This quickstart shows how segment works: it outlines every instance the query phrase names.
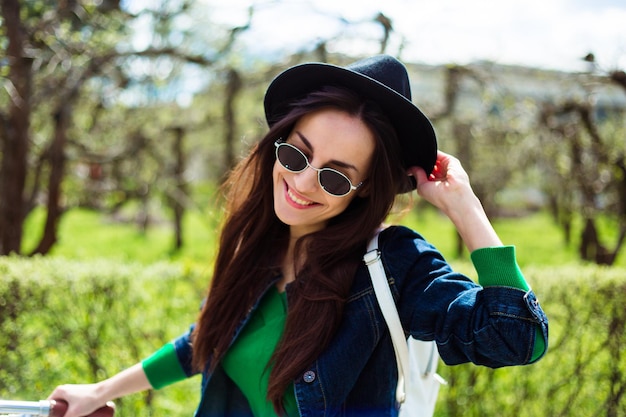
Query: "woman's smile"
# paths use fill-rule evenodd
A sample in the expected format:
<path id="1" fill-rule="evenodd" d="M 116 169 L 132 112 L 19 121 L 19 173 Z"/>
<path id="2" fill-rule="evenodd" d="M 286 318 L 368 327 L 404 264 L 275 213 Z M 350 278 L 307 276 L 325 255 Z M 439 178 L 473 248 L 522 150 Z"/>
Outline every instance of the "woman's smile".
<path id="1" fill-rule="evenodd" d="M 291 204 L 294 208 L 309 208 L 316 205 L 320 204 L 305 198 L 291 188 L 288 183 L 284 180 L 285 188 L 285 194 L 287 202 Z"/>

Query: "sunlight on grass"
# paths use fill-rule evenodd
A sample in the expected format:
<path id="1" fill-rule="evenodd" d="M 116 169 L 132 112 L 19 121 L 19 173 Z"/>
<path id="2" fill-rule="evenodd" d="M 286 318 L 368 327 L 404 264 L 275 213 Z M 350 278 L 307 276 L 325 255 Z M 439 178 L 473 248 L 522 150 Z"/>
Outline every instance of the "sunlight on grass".
<path id="1" fill-rule="evenodd" d="M 149 263 L 158 261 L 188 259 L 207 262 L 211 254 L 216 236 L 215 228 L 208 220 L 204 220 L 200 214 L 191 214 L 186 216 L 184 222 L 184 247 L 179 251 L 173 251 L 174 239 L 173 228 L 170 223 L 162 222 L 150 226 L 146 232 L 142 232 L 136 223 L 117 221 L 103 214 L 93 211 L 76 209 L 64 214 L 59 229 L 59 240 L 52 250 L 51 255 L 65 257 L 71 259 L 83 259 L 102 258 Z M 27 221 L 24 246 L 24 253 L 31 251 L 40 235 L 38 227 L 43 221 L 43 211 L 35 211 Z"/>
<path id="2" fill-rule="evenodd" d="M 166 221 L 154 223 L 144 234 L 134 222 L 115 220 L 103 213 L 75 208 L 63 216 L 59 231 L 59 241 L 54 247 L 51 254 L 76 259 L 104 258 L 149 263 L 165 260 L 193 262 L 211 265 L 219 228 L 217 216 L 190 210 L 184 220 L 184 247 L 179 251 L 173 251 L 174 238 L 172 225 Z M 552 221 L 548 214 L 540 212 L 525 217 L 500 219 L 492 221 L 504 244 L 516 246 L 520 266 L 578 264 L 576 244 L 565 245 L 562 232 Z M 449 261 L 464 262 L 470 259 L 466 249 L 459 257 L 457 253 L 457 238 L 453 224 L 444 216 L 433 208 L 421 208 L 390 218 L 390 223 L 407 225 L 417 231 L 438 248 Z M 38 240 L 44 219 L 43 210 L 35 210 L 25 224 L 24 253 L 32 249 Z M 622 255 L 618 260 L 617 265 L 626 265 L 626 261 Z"/>
<path id="3" fill-rule="evenodd" d="M 505 245 L 512 245 L 516 247 L 517 260 L 520 266 L 535 265 L 558 265 L 580 263 L 577 252 L 577 242 L 566 245 L 563 233 L 552 220 L 548 214 L 543 212 L 539 212 L 524 217 L 496 219 L 493 222 L 494 227 Z M 417 231 L 438 248 L 448 260 L 458 260 L 465 261 L 469 260 L 469 255 L 465 249 L 459 258 L 457 251 L 457 236 L 451 221 L 434 209 L 427 209 L 414 210 L 400 219 L 399 223 L 406 225 Z M 626 258 L 622 256 L 617 259 L 616 265 L 626 265 Z"/>

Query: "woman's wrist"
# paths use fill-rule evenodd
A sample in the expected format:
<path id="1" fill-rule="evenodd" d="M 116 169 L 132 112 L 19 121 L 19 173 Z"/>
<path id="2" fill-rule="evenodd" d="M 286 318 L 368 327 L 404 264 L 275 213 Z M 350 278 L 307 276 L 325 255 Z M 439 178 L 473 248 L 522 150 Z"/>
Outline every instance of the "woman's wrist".
<path id="1" fill-rule="evenodd" d="M 109 401 L 134 393 L 152 388 L 143 370 L 141 363 L 139 363 L 119 373 L 112 377 L 99 382 L 96 385 L 95 393 L 97 402 L 103 404 Z"/>
<path id="2" fill-rule="evenodd" d="M 110 378 L 96 383 L 95 395 L 94 402 L 99 404 L 103 404 L 110 401 L 120 397 L 117 395 L 115 395 L 115 385 Z"/>
<path id="3" fill-rule="evenodd" d="M 470 193 L 453 206 L 448 208 L 445 213 L 452 222 L 463 240 L 466 246 L 470 252 L 481 248 L 498 246 L 502 246 L 502 242 L 495 231 L 488 218 L 479 199 L 472 193 Z"/>

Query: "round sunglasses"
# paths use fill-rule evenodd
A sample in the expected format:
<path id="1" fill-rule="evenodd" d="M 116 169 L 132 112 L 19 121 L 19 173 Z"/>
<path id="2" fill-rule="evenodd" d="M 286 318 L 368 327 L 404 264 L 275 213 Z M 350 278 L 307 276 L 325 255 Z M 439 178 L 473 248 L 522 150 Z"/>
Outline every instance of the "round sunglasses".
<path id="1" fill-rule="evenodd" d="M 293 173 L 298 173 L 302 172 L 308 167 L 316 171 L 318 175 L 318 181 L 322 189 L 329 194 L 336 197 L 342 197 L 348 195 L 351 191 L 356 190 L 363 184 L 362 182 L 354 186 L 346 175 L 336 170 L 329 168 L 317 168 L 310 165 L 309 161 L 305 154 L 299 149 L 293 145 L 280 140 L 275 142 L 276 152 L 276 157 L 280 164 L 287 170 Z"/>

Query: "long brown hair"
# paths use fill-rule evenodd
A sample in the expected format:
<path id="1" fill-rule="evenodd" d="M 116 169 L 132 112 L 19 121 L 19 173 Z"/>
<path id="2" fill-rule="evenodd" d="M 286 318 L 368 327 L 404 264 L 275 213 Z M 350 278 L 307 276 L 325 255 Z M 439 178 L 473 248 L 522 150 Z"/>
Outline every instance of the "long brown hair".
<path id="1" fill-rule="evenodd" d="M 275 161 L 274 142 L 281 137 L 288 137 L 296 122 L 303 116 L 321 108 L 337 108 L 361 119 L 373 132 L 376 143 L 369 174 L 361 192 L 343 212 L 329 221 L 326 228 L 301 238 L 296 244 L 295 259 L 305 259 L 305 263 L 297 272 L 295 281 L 288 286 L 289 303 L 285 331 L 272 357 L 268 396 L 279 413 L 283 410 L 282 400 L 287 387 L 320 355 L 334 335 L 340 323 L 344 306 L 367 241 L 391 210 L 395 196 L 408 179 L 401 165 L 398 140 L 394 129 L 375 103 L 364 100 L 350 91 L 337 87 L 325 87 L 293 103 L 287 115 L 272 126 L 268 133 L 233 171 L 225 184 L 228 193 L 226 220 L 221 233 L 220 244 L 207 299 L 196 325 L 193 337 L 193 363 L 197 370 L 214 369 L 229 347 L 235 332 L 254 304 L 275 280 L 288 245 L 289 229 L 274 214 L 272 172 Z"/>

